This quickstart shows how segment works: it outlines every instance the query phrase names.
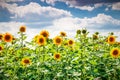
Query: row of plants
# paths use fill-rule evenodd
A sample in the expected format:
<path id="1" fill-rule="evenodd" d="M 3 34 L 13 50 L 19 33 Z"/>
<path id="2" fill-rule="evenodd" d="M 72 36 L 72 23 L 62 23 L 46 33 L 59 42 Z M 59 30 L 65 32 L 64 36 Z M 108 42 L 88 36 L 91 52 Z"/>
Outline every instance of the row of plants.
<path id="1" fill-rule="evenodd" d="M 112 32 L 105 36 L 102 36 L 97 32 L 90 36 L 88 36 L 89 32 L 85 29 L 79 30 L 76 31 L 76 35 L 74 39 L 68 38 L 66 32 L 60 32 L 60 34 L 56 35 L 53 39 L 49 38 L 50 34 L 47 30 L 41 30 L 38 34 L 34 36 L 32 40 L 28 41 L 26 41 L 27 36 L 26 33 L 26 26 L 21 26 L 18 33 L 18 37 L 13 37 L 15 36 L 7 32 L 3 34 L 2 32 L 0 35 L 0 80 L 119 80 L 120 78 L 120 42 L 116 41 L 117 36 L 115 36 Z"/>

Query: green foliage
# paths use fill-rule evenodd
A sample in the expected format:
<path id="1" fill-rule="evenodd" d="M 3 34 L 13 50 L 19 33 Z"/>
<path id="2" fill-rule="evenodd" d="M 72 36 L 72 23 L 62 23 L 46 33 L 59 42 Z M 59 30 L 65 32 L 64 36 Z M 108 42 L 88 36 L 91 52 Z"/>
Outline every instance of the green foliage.
<path id="1" fill-rule="evenodd" d="M 94 37 L 89 37 L 87 36 L 89 32 L 85 29 L 81 30 L 78 30 L 75 39 L 75 44 L 72 46 L 65 45 L 64 43 L 65 43 L 70 39 L 62 37 L 63 41 L 63 43 L 62 44 L 58 46 L 53 43 L 52 39 L 49 39 L 48 37 L 46 44 L 42 46 L 40 46 L 33 40 L 32 40 L 28 42 L 26 41 L 27 35 L 20 32 L 18 32 L 19 37 L 14 40 L 10 43 L 5 43 L 4 41 L 0 41 L 0 45 L 5 47 L 0 52 L 0 80 L 119 80 L 120 78 L 120 58 L 112 58 L 110 55 L 110 50 L 115 47 L 120 48 L 120 44 L 114 44 L 110 45 L 104 40 L 108 37 L 106 36 L 101 36 L 100 37 L 99 32 L 94 33 L 99 37 L 95 39 L 92 38 Z M 26 66 L 22 65 L 21 62 L 24 57 L 29 57 L 31 62 L 32 63 Z M 57 52 L 60 53 L 61 56 L 59 61 L 55 60 L 53 55 Z M 82 31 L 82 35 L 81 33 Z"/>

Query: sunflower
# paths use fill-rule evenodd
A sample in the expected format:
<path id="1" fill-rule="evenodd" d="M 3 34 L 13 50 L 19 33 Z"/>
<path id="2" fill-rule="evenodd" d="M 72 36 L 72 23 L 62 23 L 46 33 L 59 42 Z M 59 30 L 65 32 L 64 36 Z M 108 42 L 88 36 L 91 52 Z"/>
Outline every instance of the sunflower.
<path id="1" fill-rule="evenodd" d="M 39 38 L 39 35 L 35 35 L 33 39 L 33 41 L 35 41 L 36 43 L 38 36 Z"/>
<path id="2" fill-rule="evenodd" d="M 113 48 L 110 52 L 111 56 L 115 58 L 118 58 L 120 54 L 120 50 L 117 48 Z"/>
<path id="3" fill-rule="evenodd" d="M 38 35 L 37 42 L 41 47 L 41 45 L 45 45 L 46 41 L 45 36 L 44 38 L 41 34 L 39 37 Z"/>
<path id="4" fill-rule="evenodd" d="M 40 33 L 40 35 L 42 35 L 46 38 L 50 37 L 49 36 L 49 32 L 46 30 L 42 30 Z"/>
<path id="5" fill-rule="evenodd" d="M 116 39 L 115 40 L 115 36 L 110 35 L 107 40 L 109 41 L 106 41 L 110 44 L 114 44 Z"/>
<path id="6" fill-rule="evenodd" d="M 27 66 L 25 65 L 30 65 L 31 63 L 31 62 L 30 58 L 23 58 L 21 62 L 22 65 Z"/>
<path id="7" fill-rule="evenodd" d="M 21 32 L 26 32 L 26 26 L 21 26 L 19 30 Z"/>
<path id="8" fill-rule="evenodd" d="M 3 49 L 2 45 L 1 47 L 0 45 L 0 51 L 4 50 Z"/>
<path id="9" fill-rule="evenodd" d="M 54 56 L 55 61 L 56 60 L 60 60 L 61 56 L 60 53 L 55 53 Z"/>
<path id="10" fill-rule="evenodd" d="M 9 33 L 5 33 L 3 37 L 3 40 L 6 42 L 12 42 L 13 38 L 13 36 Z"/>
<path id="11" fill-rule="evenodd" d="M 1 33 L 0 36 L 0 40 L 2 40 L 3 35 Z"/>
<path id="12" fill-rule="evenodd" d="M 60 32 L 60 36 L 65 37 L 67 36 L 65 32 Z"/>
<path id="13" fill-rule="evenodd" d="M 95 34 L 93 34 L 93 40 L 99 39 L 97 38 L 99 37 Z"/>
<path id="14" fill-rule="evenodd" d="M 62 41 L 62 38 L 58 36 L 56 36 L 53 40 L 54 44 L 59 45 L 61 45 Z"/>
<path id="15" fill-rule="evenodd" d="M 74 40 L 70 39 L 69 41 L 68 39 L 68 45 L 71 46 L 74 44 Z"/>

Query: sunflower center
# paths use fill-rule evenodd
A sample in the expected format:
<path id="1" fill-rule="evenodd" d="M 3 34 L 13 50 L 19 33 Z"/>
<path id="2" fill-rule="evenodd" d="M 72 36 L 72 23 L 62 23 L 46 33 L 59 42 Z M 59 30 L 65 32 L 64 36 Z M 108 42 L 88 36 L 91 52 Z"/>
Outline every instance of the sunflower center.
<path id="1" fill-rule="evenodd" d="M 61 55 L 57 54 L 55 56 L 58 60 L 60 56 Z"/>
<path id="2" fill-rule="evenodd" d="M 25 28 L 23 27 L 21 27 L 20 30 L 21 32 L 25 32 Z"/>
<path id="3" fill-rule="evenodd" d="M 2 35 L 0 35 L 0 38 L 2 38 Z"/>
<path id="4" fill-rule="evenodd" d="M 43 43 L 44 41 L 43 37 L 42 39 L 41 37 L 39 40 L 40 43 Z"/>
<path id="5" fill-rule="evenodd" d="M 114 38 L 110 37 L 109 41 L 112 42 L 114 41 Z"/>
<path id="6" fill-rule="evenodd" d="M 2 49 L 2 47 L 0 47 L 0 52 Z"/>
<path id="7" fill-rule="evenodd" d="M 65 33 L 61 33 L 62 36 L 65 36 Z"/>
<path id="8" fill-rule="evenodd" d="M 73 44 L 73 40 L 72 42 L 70 39 L 69 44 Z"/>
<path id="9" fill-rule="evenodd" d="M 118 53 L 117 49 L 116 51 L 115 49 L 113 52 L 113 55 L 117 55 Z"/>
<path id="10" fill-rule="evenodd" d="M 58 37 L 56 40 L 57 43 L 60 43 L 61 41 Z"/>
<path id="11" fill-rule="evenodd" d="M 5 40 L 10 40 L 10 36 L 8 35 L 6 35 L 5 38 Z"/>
<path id="12" fill-rule="evenodd" d="M 30 61 L 26 59 L 25 61 L 24 59 L 24 63 L 29 64 L 30 62 Z"/>
<path id="13" fill-rule="evenodd" d="M 47 33 L 45 33 L 41 34 L 45 37 L 47 37 Z"/>

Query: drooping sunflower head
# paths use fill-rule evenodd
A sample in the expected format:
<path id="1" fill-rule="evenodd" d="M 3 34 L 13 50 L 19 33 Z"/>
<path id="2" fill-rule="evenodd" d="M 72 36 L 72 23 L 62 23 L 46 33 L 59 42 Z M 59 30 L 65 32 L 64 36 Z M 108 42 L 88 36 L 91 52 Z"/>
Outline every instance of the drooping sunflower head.
<path id="1" fill-rule="evenodd" d="M 110 35 L 107 40 L 109 41 L 106 41 L 110 44 L 114 44 L 116 40 L 115 37 L 115 36 Z"/>
<path id="2" fill-rule="evenodd" d="M 23 58 L 21 62 L 22 65 L 25 66 L 32 64 L 31 63 L 31 62 L 30 58 Z"/>
<path id="3" fill-rule="evenodd" d="M 81 34 L 81 30 L 77 30 L 76 34 L 77 32 L 77 34 Z"/>
<path id="4" fill-rule="evenodd" d="M 120 54 L 120 50 L 118 48 L 114 48 L 110 51 L 110 55 L 115 58 L 118 58 Z"/>
<path id="5" fill-rule="evenodd" d="M 41 35 L 37 37 L 37 43 L 41 46 L 46 44 L 46 38 Z"/>
<path id="6" fill-rule="evenodd" d="M 3 49 L 3 48 L 0 44 L 0 51 L 4 50 Z"/>
<path id="7" fill-rule="evenodd" d="M 0 40 L 2 40 L 3 36 L 3 34 L 0 34 Z"/>
<path id="8" fill-rule="evenodd" d="M 94 34 L 93 35 L 93 40 L 94 40 L 98 39 L 98 35 Z"/>
<path id="9" fill-rule="evenodd" d="M 68 45 L 70 46 L 74 45 L 74 41 L 75 40 L 71 39 L 69 40 L 68 41 Z"/>
<path id="10" fill-rule="evenodd" d="M 13 38 L 13 36 L 9 33 L 5 33 L 3 37 L 3 41 L 8 42 L 12 42 Z"/>
<path id="11" fill-rule="evenodd" d="M 82 31 L 83 34 L 86 34 L 87 32 L 86 28 L 85 30 L 84 28 Z"/>
<path id="12" fill-rule="evenodd" d="M 62 38 L 58 36 L 56 36 L 53 40 L 54 44 L 59 45 L 63 44 L 62 43 Z"/>
<path id="13" fill-rule="evenodd" d="M 67 36 L 65 32 L 60 32 L 60 36 L 65 37 Z"/>
<path id="14" fill-rule="evenodd" d="M 60 53 L 54 53 L 54 59 L 56 60 L 60 60 L 61 56 Z"/>
<path id="15" fill-rule="evenodd" d="M 49 32 L 46 30 L 42 30 L 40 33 L 40 35 L 44 36 L 46 38 L 50 37 L 49 36 Z"/>
<path id="16" fill-rule="evenodd" d="M 21 32 L 26 32 L 26 26 L 21 26 L 19 30 Z"/>

